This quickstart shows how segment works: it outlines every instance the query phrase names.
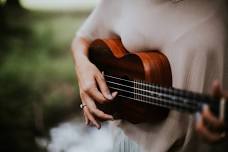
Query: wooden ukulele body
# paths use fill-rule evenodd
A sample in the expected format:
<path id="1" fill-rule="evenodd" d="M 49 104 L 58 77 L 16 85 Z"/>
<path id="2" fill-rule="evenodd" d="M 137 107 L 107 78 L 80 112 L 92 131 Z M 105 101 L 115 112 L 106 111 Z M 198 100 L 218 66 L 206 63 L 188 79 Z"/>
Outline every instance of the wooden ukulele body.
<path id="1" fill-rule="evenodd" d="M 108 74 L 122 78 L 132 80 L 141 80 L 158 84 L 168 87 L 172 87 L 172 77 L 170 65 L 168 60 L 165 55 L 157 51 L 141 51 L 134 53 L 129 53 L 124 47 L 119 39 L 112 39 L 102 40 L 98 39 L 93 42 L 92 43 L 89 48 L 89 55 L 90 61 L 96 65 L 100 71 L 102 71 L 106 74 Z M 119 119 L 123 119 L 129 121 L 133 123 L 148 122 L 159 122 L 167 117 L 169 110 L 167 109 L 152 105 L 150 105 L 140 102 L 138 102 L 132 99 L 128 99 L 117 96 L 115 100 L 109 104 L 99 105 L 97 106 L 105 112 L 114 115 L 114 118 Z M 112 89 L 109 90 L 113 91 Z"/>

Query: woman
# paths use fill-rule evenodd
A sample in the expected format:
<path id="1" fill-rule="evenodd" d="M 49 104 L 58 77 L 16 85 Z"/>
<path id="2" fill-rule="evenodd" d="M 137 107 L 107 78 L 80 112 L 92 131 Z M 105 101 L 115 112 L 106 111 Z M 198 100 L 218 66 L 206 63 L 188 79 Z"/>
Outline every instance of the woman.
<path id="1" fill-rule="evenodd" d="M 98 128 L 101 127 L 95 116 L 105 120 L 113 120 L 112 116 L 104 113 L 95 107 L 95 102 L 103 103 L 112 101 L 118 93 L 110 92 L 106 84 L 102 73 L 88 59 L 88 47 L 91 42 L 98 38 L 108 38 L 119 37 L 127 50 L 131 52 L 139 50 L 161 50 L 169 59 L 171 66 L 173 78 L 173 86 L 177 88 L 200 92 L 208 92 L 212 81 L 216 79 L 222 82 L 224 61 L 223 56 L 226 49 L 227 36 L 225 9 L 225 0 L 125 0 L 102 0 L 78 32 L 72 44 L 72 50 L 80 89 L 80 93 L 82 101 L 85 106 L 83 108 L 86 124 L 91 124 Z M 165 121 L 158 125 L 145 124 L 133 125 L 127 122 L 122 122 L 118 125 L 125 133 L 120 135 L 125 139 L 114 148 L 124 151 L 130 151 L 124 143 L 130 144 L 130 147 L 137 145 L 142 151 L 160 152 L 181 150 L 182 151 L 205 151 L 208 147 L 194 136 L 193 117 L 175 111 L 171 111 L 168 117 Z M 224 139 L 224 134 L 210 131 L 204 123 L 205 119 L 209 124 L 215 128 L 223 128 L 223 122 L 212 115 L 206 106 L 201 114 L 197 114 L 195 127 L 199 136 L 210 142 L 215 142 Z M 222 96 L 218 82 L 214 83 L 213 90 L 214 95 L 218 96 Z"/>

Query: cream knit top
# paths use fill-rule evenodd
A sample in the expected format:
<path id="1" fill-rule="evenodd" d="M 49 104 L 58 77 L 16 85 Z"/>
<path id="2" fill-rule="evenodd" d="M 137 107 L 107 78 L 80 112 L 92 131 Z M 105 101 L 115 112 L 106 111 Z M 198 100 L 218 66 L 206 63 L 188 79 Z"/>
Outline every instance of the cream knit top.
<path id="1" fill-rule="evenodd" d="M 173 86 L 177 88 L 186 89 L 199 92 L 208 92 L 211 84 L 214 79 L 222 81 L 224 61 L 224 54 L 226 50 L 227 34 L 225 8 L 226 10 L 225 0 L 183 0 L 179 1 L 171 0 L 102 0 L 98 6 L 94 10 L 77 33 L 78 36 L 93 40 L 97 38 L 103 38 L 120 37 L 126 49 L 131 52 L 142 50 L 161 50 L 169 59 L 171 66 L 173 78 Z M 172 111 L 167 119 L 163 122 L 159 124 L 145 124 L 133 125 L 127 122 L 122 122 L 118 125 L 124 132 L 128 138 L 134 141 L 146 152 L 166 152 L 180 139 L 184 142 L 181 146 L 182 150 L 187 148 L 202 150 L 203 145 L 193 137 L 193 121 L 192 116 Z M 194 143 L 199 146 L 191 147 Z"/>

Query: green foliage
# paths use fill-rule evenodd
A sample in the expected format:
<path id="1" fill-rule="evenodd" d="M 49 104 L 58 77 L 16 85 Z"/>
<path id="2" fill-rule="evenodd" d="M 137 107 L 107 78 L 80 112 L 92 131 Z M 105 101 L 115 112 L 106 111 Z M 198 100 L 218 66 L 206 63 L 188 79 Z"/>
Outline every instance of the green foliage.
<path id="1" fill-rule="evenodd" d="M 1 44 L 0 49 L 0 120 L 1 131 L 0 144 L 0 151 L 37 151 L 35 141 L 35 137 L 38 132 L 41 133 L 43 129 L 47 129 L 73 113 L 77 113 L 79 101 L 78 94 L 78 89 L 75 78 L 75 72 L 70 50 L 70 44 L 75 32 L 79 25 L 85 17 L 85 15 L 65 14 L 47 14 L 36 12 L 29 12 L 25 11 L 21 12 L 10 10 L 4 10 L 1 16 L 0 22 L 2 26 L 0 33 L 0 40 Z M 42 117 L 42 122 L 35 119 Z"/>
<path id="2" fill-rule="evenodd" d="M 0 6 L 4 5 L 6 1 L 7 0 L 0 0 Z"/>

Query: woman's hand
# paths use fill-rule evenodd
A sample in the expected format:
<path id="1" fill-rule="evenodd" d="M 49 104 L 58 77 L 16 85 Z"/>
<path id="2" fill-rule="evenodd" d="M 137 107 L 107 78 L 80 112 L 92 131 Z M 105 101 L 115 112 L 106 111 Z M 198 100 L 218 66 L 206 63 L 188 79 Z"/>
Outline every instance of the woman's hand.
<path id="1" fill-rule="evenodd" d="M 86 124 L 92 125 L 98 128 L 102 127 L 101 126 L 99 122 L 98 122 L 96 118 L 103 120 L 111 120 L 114 118 L 110 115 L 106 114 L 97 108 L 95 102 L 97 102 L 101 104 L 109 102 L 114 99 L 117 94 L 117 92 L 111 93 L 110 92 L 105 81 L 103 74 L 99 71 L 95 65 L 90 62 L 87 56 L 88 52 L 88 46 L 89 46 L 88 42 L 84 39 L 76 39 L 73 41 L 72 48 L 73 56 L 75 61 L 76 73 L 78 80 L 80 91 L 80 95 L 82 102 L 83 106 L 83 110 Z"/>
<path id="2" fill-rule="evenodd" d="M 97 68 L 97 67 L 88 61 L 85 61 L 79 69 L 77 69 L 77 73 L 80 91 L 80 96 L 83 104 L 86 105 L 83 109 L 85 118 L 86 124 L 91 124 L 91 123 L 98 128 L 100 128 L 100 124 L 99 123 L 96 119 L 96 117 L 103 120 L 111 120 L 114 118 L 110 115 L 106 114 L 97 108 L 95 102 L 102 104 L 109 102 L 114 99 L 114 97 L 118 94 L 115 92 L 111 94 L 107 86 L 103 75 Z"/>
<path id="3" fill-rule="evenodd" d="M 224 129 L 224 124 L 223 120 L 221 120 L 214 115 L 213 115 L 208 106 L 204 106 L 201 114 L 197 114 L 196 121 L 196 130 L 200 136 L 201 137 L 208 142 L 213 143 L 218 142 L 222 140 L 226 137 L 226 133 Z M 227 99 L 228 98 L 228 94 L 226 92 L 226 94 L 222 91 L 218 81 L 216 81 L 213 83 L 212 90 L 212 95 L 219 98 L 224 97 Z"/>

